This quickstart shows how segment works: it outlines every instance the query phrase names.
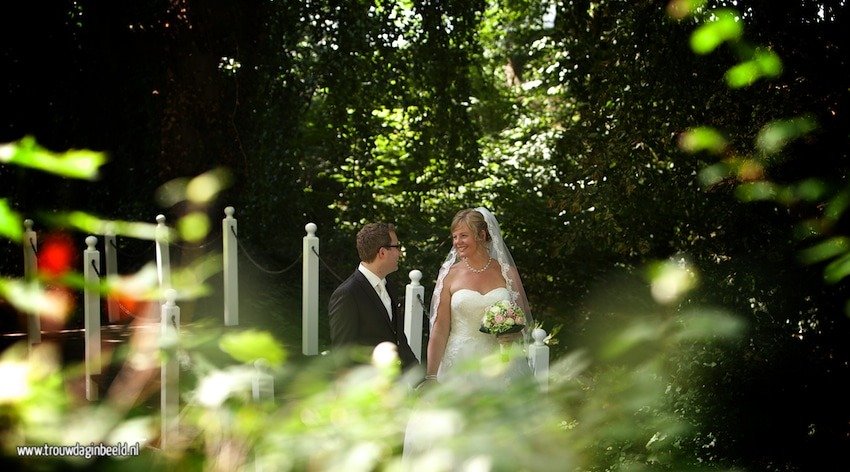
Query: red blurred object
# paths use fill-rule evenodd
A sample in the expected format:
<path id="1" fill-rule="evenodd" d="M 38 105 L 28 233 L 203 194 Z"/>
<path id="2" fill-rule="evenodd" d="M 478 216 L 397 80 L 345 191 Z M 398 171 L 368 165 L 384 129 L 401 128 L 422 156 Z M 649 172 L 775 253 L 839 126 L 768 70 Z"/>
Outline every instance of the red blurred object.
<path id="1" fill-rule="evenodd" d="M 39 272 L 48 276 L 59 276 L 69 271 L 75 263 L 75 252 L 72 238 L 68 235 L 63 233 L 48 234 L 38 249 L 38 254 L 37 259 Z"/>

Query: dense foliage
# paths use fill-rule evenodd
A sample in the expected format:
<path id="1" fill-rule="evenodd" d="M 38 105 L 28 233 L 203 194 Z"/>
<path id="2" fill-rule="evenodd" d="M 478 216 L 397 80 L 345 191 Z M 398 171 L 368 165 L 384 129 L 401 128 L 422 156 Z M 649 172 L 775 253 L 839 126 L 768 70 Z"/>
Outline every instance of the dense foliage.
<path id="1" fill-rule="evenodd" d="M 220 218 L 219 208 L 182 202 L 161 208 L 151 197 L 162 183 L 224 166 L 233 184 L 222 192 L 221 204 L 236 206 L 244 246 L 274 269 L 296 259 L 305 222 L 318 223 L 324 263 L 337 275 L 354 268 L 353 234 L 364 221 L 393 220 L 407 249 L 397 284 L 415 267 L 430 281 L 448 248 L 448 223 L 456 210 L 485 204 L 497 215 L 523 274 L 535 315 L 548 330 L 561 326 L 553 354 L 562 359 L 583 345 L 594 351 L 595 333 L 645 315 L 657 327 L 691 309 L 712 306 L 738 314 L 749 328 L 733 345 L 699 344 L 670 358 L 663 376 L 677 395 L 670 401 L 678 417 L 697 431 L 676 446 L 704 463 L 772 470 L 805 470 L 833 458 L 848 439 L 847 391 L 835 386 L 848 375 L 846 258 L 848 50 L 842 34 L 850 20 L 845 0 L 765 1 L 536 1 L 307 1 L 181 2 L 57 2 L 47 5 L 15 4 L 16 27 L 37 23 L 44 34 L 38 43 L 11 28 L 4 29 L 2 59 L 10 65 L 2 91 L 6 124 L 0 142 L 16 141 L 29 134 L 50 149 L 92 148 L 110 156 L 97 186 L 0 168 L 0 181 L 12 215 L 32 215 L 41 210 L 83 208 L 110 218 L 147 221 L 163 210 L 174 221 L 195 209 Z M 660 308 L 646 297 L 643 272 L 649 263 L 670 258 L 698 273 L 699 285 L 676 305 Z M 290 310 L 298 274 L 256 281 L 255 311 L 267 311 L 265 325 L 298 328 L 297 310 Z M 693 31 L 710 24 L 726 25 L 725 37 L 712 47 L 692 43 Z M 694 153 L 684 132 L 709 126 L 719 134 Z M 647 459 L 627 446 L 610 449 L 630 461 Z M 732 68 L 749 61 L 764 65 L 758 75 Z M 330 272 L 323 275 L 323 298 L 337 282 Z M 18 260 L 19 247 L 3 248 L 4 261 Z M 602 390 L 605 370 L 584 380 Z M 19 266 L 3 262 L 3 276 L 18 275 Z"/>

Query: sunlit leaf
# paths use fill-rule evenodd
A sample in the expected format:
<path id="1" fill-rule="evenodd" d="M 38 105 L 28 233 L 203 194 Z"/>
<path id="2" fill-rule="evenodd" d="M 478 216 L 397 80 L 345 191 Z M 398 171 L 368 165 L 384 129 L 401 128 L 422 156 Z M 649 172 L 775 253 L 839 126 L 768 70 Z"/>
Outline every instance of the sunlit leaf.
<path id="1" fill-rule="evenodd" d="M 667 6 L 667 12 L 669 16 L 675 19 L 682 19 L 693 14 L 706 3 L 706 0 L 670 0 Z"/>
<path id="2" fill-rule="evenodd" d="M 611 359 L 622 356 L 645 343 L 657 341 L 662 336 L 662 331 L 656 326 L 648 322 L 636 322 L 620 331 L 616 336 L 605 344 L 601 352 L 604 358 Z"/>
<path id="3" fill-rule="evenodd" d="M 740 185 L 736 189 L 736 196 L 741 200 L 746 202 L 770 200 L 777 198 L 778 194 L 778 189 L 776 185 L 770 182 L 759 181 L 757 182 L 747 182 Z"/>
<path id="4" fill-rule="evenodd" d="M 807 116 L 785 120 L 779 120 L 770 122 L 761 129 L 756 140 L 756 145 L 760 151 L 768 155 L 777 153 L 783 149 L 789 142 L 802 136 L 810 132 L 816 128 L 816 123 L 814 119 Z"/>
<path id="5" fill-rule="evenodd" d="M 696 127 L 688 130 L 681 135 L 679 139 L 679 147 L 683 150 L 687 152 L 693 153 L 701 151 L 707 151 L 716 154 L 720 154 L 726 149 L 727 143 L 725 139 L 716 129 L 709 127 Z"/>
<path id="6" fill-rule="evenodd" d="M 23 312 L 64 320 L 73 307 L 73 300 L 68 292 L 60 289 L 50 290 L 45 289 L 37 281 L 26 281 L 15 279 L 0 278 L 0 297 L 6 300 L 17 309 Z"/>
<path id="7" fill-rule="evenodd" d="M 186 187 L 186 199 L 195 203 L 207 203 L 213 199 L 225 188 L 230 185 L 230 176 L 229 172 L 222 168 L 217 168 L 192 178 L 188 183 Z"/>
<path id="8" fill-rule="evenodd" d="M 850 274 L 850 254 L 845 254 L 827 265 L 824 271 L 824 278 L 827 283 L 833 284 L 838 282 Z"/>
<path id="9" fill-rule="evenodd" d="M 698 54 L 706 54 L 711 52 L 724 42 L 739 39 L 743 32 L 743 23 L 737 13 L 732 10 L 725 9 L 715 10 L 713 19 L 697 28 L 692 35 L 690 41 L 691 47 L 694 52 Z"/>
<path id="10" fill-rule="evenodd" d="M 722 311 L 702 309 L 683 313 L 678 319 L 681 328 L 675 335 L 676 341 L 709 341 L 715 339 L 732 339 L 740 335 L 744 328 L 744 323 L 740 318 L 729 313 Z"/>
<path id="11" fill-rule="evenodd" d="M 731 175 L 731 169 L 724 163 L 718 163 L 706 167 L 701 170 L 698 175 L 701 184 L 706 187 L 710 187 L 727 178 Z"/>
<path id="12" fill-rule="evenodd" d="M 211 288 L 206 282 L 210 277 L 218 273 L 222 270 L 222 259 L 219 253 L 207 254 L 193 261 L 187 266 L 176 269 L 172 268 L 172 287 L 177 290 L 181 299 L 196 298 L 207 295 L 211 292 Z"/>
<path id="13" fill-rule="evenodd" d="M 21 216 L 9 206 L 7 200 L 3 198 L 0 198 L 0 235 L 16 242 L 20 241 L 23 235 L 22 222 Z"/>
<path id="14" fill-rule="evenodd" d="M 669 260 L 653 263 L 648 266 L 648 273 L 650 280 L 651 293 L 656 302 L 663 304 L 668 304 L 677 301 L 686 293 L 695 287 L 698 281 L 698 277 L 694 267 L 682 258 L 678 260 Z"/>
<path id="15" fill-rule="evenodd" d="M 4 144 L 0 148 L 0 162 L 13 164 L 72 178 L 92 180 L 97 179 L 99 168 L 107 161 L 104 153 L 87 150 L 71 150 L 59 153 L 52 152 L 38 145 L 33 137 L 26 137 L 17 142 Z"/>
<path id="16" fill-rule="evenodd" d="M 850 238 L 841 236 L 831 238 L 816 245 L 800 252 L 800 260 L 807 264 L 811 264 L 827 260 L 837 256 L 850 250 Z"/>
<path id="17" fill-rule="evenodd" d="M 270 365 L 280 365 L 286 360 L 286 352 L 282 345 L 267 332 L 263 331 L 249 330 L 236 333 L 227 333 L 221 340 L 219 344 L 220 348 L 236 360 L 247 363 L 262 359 L 266 360 Z"/>
<path id="18" fill-rule="evenodd" d="M 159 205 L 165 208 L 170 207 L 186 199 L 186 190 L 189 180 L 186 178 L 176 178 L 178 179 L 173 179 L 159 186 L 155 193 L 155 197 Z"/>
<path id="19" fill-rule="evenodd" d="M 768 77 L 772 78 L 780 75 L 782 70 L 782 64 L 781 60 L 777 54 L 771 50 L 765 49 L 759 49 L 754 52 L 753 57 L 729 69 L 725 75 L 726 83 L 732 88 L 740 88 L 748 86 L 752 84 L 763 77 Z"/>
<path id="20" fill-rule="evenodd" d="M 190 242 L 197 242 L 202 240 L 206 237 L 210 230 L 210 223 L 209 218 L 206 213 L 200 212 L 191 212 L 181 217 L 177 223 L 177 227 L 180 234 L 183 239 Z"/>
<path id="21" fill-rule="evenodd" d="M 830 200 L 827 204 L 823 216 L 829 220 L 836 221 L 841 218 L 850 203 L 850 190 L 846 190 L 841 192 Z"/>
<path id="22" fill-rule="evenodd" d="M 92 214 L 80 211 L 46 214 L 41 217 L 54 225 L 74 228 L 86 233 L 99 235 L 108 234 L 118 235 L 147 240 L 155 240 L 157 224 L 103 219 Z M 166 229 L 169 239 L 173 238 L 173 229 Z"/>
<path id="23" fill-rule="evenodd" d="M 796 196 L 801 200 L 812 202 L 818 201 L 825 195 L 828 190 L 827 185 L 822 181 L 818 179 L 812 178 L 799 183 L 796 188 Z"/>
<path id="24" fill-rule="evenodd" d="M 742 88 L 750 85 L 758 80 L 761 76 L 758 65 L 752 61 L 747 61 L 737 64 L 728 70 L 725 75 L 726 83 L 732 88 Z"/>
<path id="25" fill-rule="evenodd" d="M 757 64 L 762 75 L 769 77 L 776 77 L 780 75 L 782 71 L 782 62 L 778 55 L 774 51 L 766 49 L 758 49 L 753 59 Z"/>

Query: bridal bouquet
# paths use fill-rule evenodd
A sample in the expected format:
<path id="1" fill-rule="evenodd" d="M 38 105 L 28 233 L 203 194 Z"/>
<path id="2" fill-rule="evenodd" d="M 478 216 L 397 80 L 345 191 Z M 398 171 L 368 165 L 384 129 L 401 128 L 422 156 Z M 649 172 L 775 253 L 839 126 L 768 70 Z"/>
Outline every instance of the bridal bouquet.
<path id="1" fill-rule="evenodd" d="M 524 312 L 517 304 L 507 300 L 501 300 L 485 309 L 480 330 L 481 332 L 493 334 L 497 335 L 509 333 L 515 333 L 521 331 L 525 326 L 526 321 Z"/>

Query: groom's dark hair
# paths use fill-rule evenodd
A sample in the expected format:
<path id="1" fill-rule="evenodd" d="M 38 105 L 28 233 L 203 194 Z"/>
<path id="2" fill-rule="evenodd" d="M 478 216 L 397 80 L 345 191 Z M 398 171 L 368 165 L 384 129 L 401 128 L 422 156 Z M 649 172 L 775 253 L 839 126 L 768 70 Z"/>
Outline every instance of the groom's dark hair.
<path id="1" fill-rule="evenodd" d="M 358 232 L 356 240 L 358 254 L 362 262 L 372 262 L 376 257 L 380 249 L 391 244 L 390 232 L 396 232 L 395 226 L 390 223 L 378 222 L 380 223 L 371 223 L 367 224 Z"/>

